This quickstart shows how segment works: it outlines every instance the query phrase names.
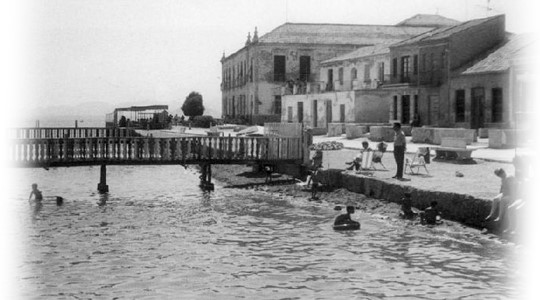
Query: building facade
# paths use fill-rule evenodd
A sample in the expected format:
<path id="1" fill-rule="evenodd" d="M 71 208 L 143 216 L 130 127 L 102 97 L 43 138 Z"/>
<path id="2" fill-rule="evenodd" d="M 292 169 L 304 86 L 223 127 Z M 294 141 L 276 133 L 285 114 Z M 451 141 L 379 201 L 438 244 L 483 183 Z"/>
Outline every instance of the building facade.
<path id="1" fill-rule="evenodd" d="M 283 97 L 282 122 L 300 122 L 313 127 L 327 127 L 329 123 L 387 123 L 391 106 L 392 92 L 381 88 L 386 84 L 390 83 L 390 75 L 391 65 L 389 45 L 412 38 L 412 36 L 399 40 L 395 39 L 381 38 L 369 46 L 362 47 L 346 54 L 325 60 L 320 63 L 318 82 L 309 84 L 305 87 L 297 88 L 295 84 L 292 89 L 286 89 L 282 92 Z M 430 28 L 414 36 L 447 26 L 459 24 L 457 21 L 434 15 L 416 15 L 391 27 L 398 31 L 403 25 L 407 28 Z"/>
<path id="2" fill-rule="evenodd" d="M 363 47 L 347 54 L 321 62 L 319 87 L 305 90 L 294 89 L 292 95 L 284 95 L 282 122 L 299 122 L 312 127 L 326 127 L 330 123 L 357 123 L 361 122 L 380 123 L 387 123 L 390 93 L 379 88 L 388 78 L 389 62 L 389 49 L 385 43 L 380 45 Z"/>
<path id="3" fill-rule="evenodd" d="M 464 120 L 458 118 L 458 123 L 452 113 L 453 92 L 451 85 L 451 79 L 459 75 L 465 66 L 469 65 L 477 60 L 493 49 L 501 45 L 506 39 L 504 15 L 473 20 L 449 27 L 437 29 L 390 46 L 391 71 L 389 84 L 383 85 L 383 89 L 392 91 L 392 95 L 389 118 L 389 122 L 399 122 L 408 124 L 416 114 L 424 125 L 447 127 L 460 127 L 466 125 Z M 478 128 L 484 124 L 478 120 L 472 120 L 465 128 Z M 479 90 L 475 90 L 475 97 L 482 97 Z M 473 108 L 482 112 L 484 108 Z"/>
<path id="4" fill-rule="evenodd" d="M 286 23 L 259 38 L 256 30 L 252 39 L 249 35 L 244 47 L 232 54 L 221 59 L 222 67 L 222 111 L 223 118 L 236 120 L 241 119 L 253 123 L 262 123 L 269 120 L 279 121 L 283 111 L 282 98 L 288 89 L 293 89 L 295 83 L 304 90 L 321 88 L 319 83 L 321 62 L 350 52 L 359 48 L 377 44 L 397 42 L 428 31 L 435 27 L 413 25 L 409 26 L 406 24 L 398 26 L 376 25 L 315 24 Z"/>
<path id="5" fill-rule="evenodd" d="M 484 58 L 467 68 L 457 76 L 451 79 L 450 86 L 450 106 L 449 117 L 455 127 L 472 128 L 498 128 L 505 129 L 526 127 L 527 120 L 534 109 L 528 94 L 531 76 L 530 71 L 523 62 L 525 57 L 532 57 L 532 47 L 534 40 L 528 35 L 509 36 L 503 44 L 487 54 Z"/>

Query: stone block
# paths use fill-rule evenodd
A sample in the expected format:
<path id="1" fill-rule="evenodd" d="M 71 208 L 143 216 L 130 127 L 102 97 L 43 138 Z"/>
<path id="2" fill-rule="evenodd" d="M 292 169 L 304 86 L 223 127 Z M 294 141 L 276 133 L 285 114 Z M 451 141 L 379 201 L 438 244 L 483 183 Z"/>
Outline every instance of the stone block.
<path id="1" fill-rule="evenodd" d="M 464 139 L 468 145 L 472 144 L 472 143 L 477 141 L 477 133 L 475 129 L 453 128 L 434 128 L 434 144 L 441 144 L 442 138 L 457 138 Z"/>
<path id="2" fill-rule="evenodd" d="M 454 128 L 447 128 L 425 127 L 420 128 L 416 127 L 412 129 L 412 143 L 426 143 L 440 145 L 442 138 L 457 138 L 464 139 L 467 143 L 467 145 L 477 141 L 477 137 L 476 130 L 472 129 Z"/>
<path id="3" fill-rule="evenodd" d="M 394 137 L 394 132 L 391 126 L 371 126 L 369 139 L 372 141 L 379 141 L 392 142 Z"/>
<path id="4" fill-rule="evenodd" d="M 346 139 L 354 139 L 360 137 L 364 135 L 368 132 L 367 126 L 350 125 L 346 125 L 345 128 Z"/>
<path id="5" fill-rule="evenodd" d="M 415 143 L 425 143 L 434 144 L 434 128 L 420 127 L 414 127 L 411 132 L 412 136 L 412 142 Z"/>
<path id="6" fill-rule="evenodd" d="M 316 128 L 312 128 L 312 135 L 314 136 L 323 135 L 327 134 L 328 131 L 327 128 L 321 127 L 314 127 Z"/>
<path id="7" fill-rule="evenodd" d="M 342 123 L 329 123 L 328 125 L 328 129 L 327 136 L 330 137 L 337 136 L 341 136 L 343 133 L 344 128 L 344 124 Z"/>
<path id="8" fill-rule="evenodd" d="M 497 149 L 510 148 L 515 147 L 517 143 L 517 136 L 521 133 L 514 130 L 508 129 L 488 129 L 488 139 L 489 137 L 488 147 Z"/>
<path id="9" fill-rule="evenodd" d="M 488 138 L 489 134 L 488 136 L 488 128 L 479 128 L 478 131 L 478 137 L 481 138 Z"/>
<path id="10" fill-rule="evenodd" d="M 412 134 L 412 127 L 408 125 L 402 125 L 402 130 L 406 136 L 411 136 Z"/>

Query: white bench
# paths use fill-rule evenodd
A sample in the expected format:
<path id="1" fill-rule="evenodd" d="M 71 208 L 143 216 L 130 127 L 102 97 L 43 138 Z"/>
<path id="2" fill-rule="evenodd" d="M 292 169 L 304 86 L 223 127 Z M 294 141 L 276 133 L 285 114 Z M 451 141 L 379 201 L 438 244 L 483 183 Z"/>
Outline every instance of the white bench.
<path id="1" fill-rule="evenodd" d="M 465 139 L 457 138 L 441 138 L 441 146 L 435 148 L 436 155 L 435 159 L 456 160 L 471 160 L 471 153 L 476 149 L 467 149 L 467 142 Z"/>

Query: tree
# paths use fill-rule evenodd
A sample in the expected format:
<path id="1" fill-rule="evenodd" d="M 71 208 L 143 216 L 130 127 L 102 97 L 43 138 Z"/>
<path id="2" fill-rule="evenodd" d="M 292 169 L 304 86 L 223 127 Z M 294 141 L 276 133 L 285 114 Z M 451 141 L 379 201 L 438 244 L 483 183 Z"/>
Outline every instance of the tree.
<path id="1" fill-rule="evenodd" d="M 202 116 L 204 112 L 203 99 L 201 95 L 198 92 L 192 91 L 186 98 L 181 108 L 184 114 L 185 115 L 189 117 L 191 119 L 197 116 Z"/>

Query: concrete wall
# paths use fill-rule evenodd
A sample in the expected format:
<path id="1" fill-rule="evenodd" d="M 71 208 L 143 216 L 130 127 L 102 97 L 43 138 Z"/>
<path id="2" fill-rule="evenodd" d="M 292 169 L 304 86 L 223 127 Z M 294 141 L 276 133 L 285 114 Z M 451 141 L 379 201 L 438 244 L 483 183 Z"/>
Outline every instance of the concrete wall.
<path id="1" fill-rule="evenodd" d="M 457 221 L 472 226 L 479 227 L 483 225 L 483 218 L 490 213 L 491 201 L 488 199 L 475 198 L 471 196 L 455 193 L 437 192 L 413 188 L 389 182 L 374 178 L 365 177 L 361 177 L 345 173 L 341 170 L 330 169 L 322 171 L 321 177 L 324 184 L 337 188 L 345 188 L 350 191 L 360 193 L 372 198 L 380 199 L 396 203 L 400 203 L 401 199 L 406 191 L 411 192 L 412 204 L 415 208 L 423 209 L 429 206 L 430 202 L 436 199 L 438 203 L 438 207 L 445 219 Z"/>

